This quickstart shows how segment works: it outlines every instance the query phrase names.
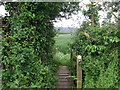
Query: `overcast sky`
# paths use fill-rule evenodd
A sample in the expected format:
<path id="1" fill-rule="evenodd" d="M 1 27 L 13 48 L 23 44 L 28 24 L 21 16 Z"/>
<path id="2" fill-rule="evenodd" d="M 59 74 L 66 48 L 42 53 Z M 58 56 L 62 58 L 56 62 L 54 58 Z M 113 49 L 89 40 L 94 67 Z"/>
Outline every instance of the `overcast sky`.
<path id="1" fill-rule="evenodd" d="M 56 23 L 55 21 L 54 25 L 56 27 L 80 27 L 80 26 L 85 19 L 84 15 L 80 12 L 76 15 L 73 15 L 71 16 L 72 18 L 66 20 L 64 17 L 61 22 L 59 19 Z M 79 5 L 84 7 L 85 9 L 85 5 L 83 4 L 87 4 L 91 2 L 88 0 L 80 0 L 81 3 Z"/>
<path id="2" fill-rule="evenodd" d="M 64 17 L 61 21 L 59 20 L 56 21 L 58 22 L 54 22 L 54 26 L 57 27 L 78 27 L 76 28 L 80 27 L 80 26 L 85 19 L 85 18 L 81 12 L 80 12 L 76 15 L 72 15 L 71 18 L 66 20 Z M 85 9 L 86 9 L 85 4 L 89 4 L 91 2 L 88 0 L 79 0 L 81 1 L 80 6 L 81 6 Z M 102 19 L 106 17 L 106 13 L 102 11 L 99 11 L 100 19 L 99 23 L 100 21 L 100 23 L 104 20 Z M 0 15 L 6 16 L 5 15 L 6 12 L 4 6 L 0 6 Z"/>
<path id="3" fill-rule="evenodd" d="M 82 13 L 83 12 L 80 12 L 76 15 L 72 15 L 72 18 L 66 20 L 64 17 L 61 22 L 59 19 L 56 23 L 55 21 L 54 25 L 56 27 L 75 27 L 79 28 L 84 20 L 86 20 L 86 19 Z M 101 26 L 103 20 L 104 20 L 105 17 L 107 17 L 107 15 L 106 11 L 98 11 L 98 13 L 100 16 L 99 22 Z M 86 9 L 86 5 L 84 4 L 89 4 L 90 2 L 90 0 L 78 0 L 82 3 L 78 4 L 83 7 L 82 8 Z M 114 22 L 114 16 L 112 16 L 112 20 L 110 21 Z M 99 2 L 99 4 L 102 4 L 102 2 Z M 99 1 L 100 0 L 98 0 L 98 1 Z"/>

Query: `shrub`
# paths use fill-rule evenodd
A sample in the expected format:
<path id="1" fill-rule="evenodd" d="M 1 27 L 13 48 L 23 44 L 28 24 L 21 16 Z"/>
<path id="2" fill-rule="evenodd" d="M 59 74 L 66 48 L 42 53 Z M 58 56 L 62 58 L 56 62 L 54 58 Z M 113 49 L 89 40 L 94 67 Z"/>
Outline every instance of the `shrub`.
<path id="1" fill-rule="evenodd" d="M 9 12 L 9 16 L 4 17 L 3 22 L 3 39 L 2 43 L 3 47 L 2 52 L 3 72 L 2 81 L 3 79 L 3 87 L 10 88 L 24 88 L 28 87 L 45 88 L 50 88 L 54 87 L 54 84 L 56 80 L 55 77 L 55 73 L 53 68 L 51 67 L 55 65 L 44 64 L 47 62 L 49 62 L 52 60 L 53 54 L 52 52 L 53 50 L 55 32 L 53 27 L 53 23 L 52 21 L 57 17 L 64 17 L 67 15 L 62 15 L 58 12 L 68 13 L 66 12 L 71 13 L 76 9 L 73 8 L 77 7 L 77 3 L 72 3 L 72 4 L 65 2 L 67 3 L 50 3 L 26 2 L 13 2 L 15 3 L 9 2 L 4 2 L 5 7 L 8 12 Z M 67 6 L 66 7 L 66 8 L 63 7 Z"/>
<path id="2" fill-rule="evenodd" d="M 101 27 L 95 26 L 97 27 L 89 27 L 91 26 L 86 27 L 84 26 L 79 29 L 78 30 L 76 34 L 76 39 L 72 47 L 73 47 L 74 50 L 77 56 L 79 53 L 83 58 L 83 62 L 81 63 L 84 73 L 83 77 L 84 82 L 83 87 L 86 88 L 118 88 L 119 83 L 118 81 L 119 77 L 118 79 L 119 68 L 118 70 L 119 65 L 118 60 L 119 62 L 120 53 L 119 48 L 120 50 L 119 43 L 120 43 L 119 30 L 117 26 L 112 24 L 105 26 Z"/>

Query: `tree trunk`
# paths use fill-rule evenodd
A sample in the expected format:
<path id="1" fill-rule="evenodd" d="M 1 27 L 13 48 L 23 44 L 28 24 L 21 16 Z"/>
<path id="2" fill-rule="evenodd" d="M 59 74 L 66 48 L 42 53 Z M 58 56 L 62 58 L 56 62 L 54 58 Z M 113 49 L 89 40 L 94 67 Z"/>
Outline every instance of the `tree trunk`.
<path id="1" fill-rule="evenodd" d="M 94 15 L 92 13 L 91 18 L 91 26 L 94 27 L 95 25 L 94 19 Z"/>

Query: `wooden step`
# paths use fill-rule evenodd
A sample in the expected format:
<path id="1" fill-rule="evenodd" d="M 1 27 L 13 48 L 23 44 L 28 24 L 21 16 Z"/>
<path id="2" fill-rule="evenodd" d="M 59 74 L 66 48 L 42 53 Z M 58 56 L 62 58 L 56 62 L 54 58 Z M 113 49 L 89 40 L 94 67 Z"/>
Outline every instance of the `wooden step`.
<path id="1" fill-rule="evenodd" d="M 58 86 L 62 88 L 65 87 L 69 87 L 70 88 L 72 84 L 71 82 L 58 82 L 56 86 Z"/>
<path id="2" fill-rule="evenodd" d="M 58 82 L 56 84 L 56 88 L 62 88 L 60 89 L 65 88 L 72 88 L 70 87 L 74 84 L 73 83 L 70 79 L 70 77 L 71 75 L 69 70 L 67 66 L 59 66 L 59 69 L 57 73 L 56 74 L 58 77 Z"/>
<path id="3" fill-rule="evenodd" d="M 66 88 L 68 90 L 68 88 L 71 88 L 71 86 L 57 86 L 57 88 L 61 88 L 61 90 L 64 90 Z"/>
<path id="4" fill-rule="evenodd" d="M 68 82 L 69 80 L 68 79 L 64 79 L 64 77 L 62 80 L 62 78 L 58 80 L 60 81 L 58 82 Z"/>
<path id="5" fill-rule="evenodd" d="M 66 76 L 68 75 L 69 77 L 70 73 L 57 73 L 57 75 L 61 75 Z"/>
<path id="6" fill-rule="evenodd" d="M 58 76 L 59 79 L 64 78 L 65 79 L 69 79 L 70 76 Z"/>
<path id="7" fill-rule="evenodd" d="M 62 76 L 69 76 L 71 74 L 65 73 L 60 73 L 57 75 Z"/>

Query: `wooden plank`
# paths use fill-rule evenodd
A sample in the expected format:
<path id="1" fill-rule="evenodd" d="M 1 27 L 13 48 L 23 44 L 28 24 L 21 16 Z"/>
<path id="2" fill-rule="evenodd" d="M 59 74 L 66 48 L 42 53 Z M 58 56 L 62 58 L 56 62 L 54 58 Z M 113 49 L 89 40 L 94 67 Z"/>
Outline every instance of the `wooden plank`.
<path id="1" fill-rule="evenodd" d="M 59 75 L 70 75 L 69 71 L 66 71 L 66 73 L 62 72 L 64 73 L 60 72 L 56 73 Z"/>
<path id="2" fill-rule="evenodd" d="M 61 79 L 63 78 L 59 79 L 59 82 L 68 82 L 68 79 L 63 79 L 65 78 Z"/>

